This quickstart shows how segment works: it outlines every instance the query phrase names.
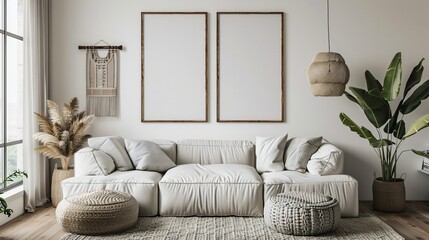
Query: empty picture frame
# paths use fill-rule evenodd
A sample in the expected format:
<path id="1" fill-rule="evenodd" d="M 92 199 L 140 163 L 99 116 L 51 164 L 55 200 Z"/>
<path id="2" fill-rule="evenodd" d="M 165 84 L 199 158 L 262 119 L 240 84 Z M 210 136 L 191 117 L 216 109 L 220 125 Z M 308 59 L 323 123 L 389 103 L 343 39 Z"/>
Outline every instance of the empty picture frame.
<path id="1" fill-rule="evenodd" d="M 283 78 L 283 12 L 217 12 L 217 122 L 284 122 Z"/>
<path id="2" fill-rule="evenodd" d="M 141 122 L 207 122 L 208 117 L 207 108 L 207 12 L 141 12 L 141 51 L 142 71 Z"/>

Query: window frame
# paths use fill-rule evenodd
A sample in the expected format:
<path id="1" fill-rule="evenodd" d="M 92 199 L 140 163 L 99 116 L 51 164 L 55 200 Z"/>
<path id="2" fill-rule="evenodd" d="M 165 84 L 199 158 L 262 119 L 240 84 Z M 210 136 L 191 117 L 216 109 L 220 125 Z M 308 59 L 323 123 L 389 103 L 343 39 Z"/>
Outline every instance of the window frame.
<path id="1" fill-rule="evenodd" d="M 19 41 L 24 42 L 23 36 L 20 36 L 12 32 L 8 32 L 7 25 L 7 4 L 8 0 L 0 0 L 0 4 L 2 4 L 3 18 L 2 28 L 0 28 L 0 35 L 3 39 L 2 44 L 3 51 L 2 52 L 3 56 L 0 56 L 3 60 L 2 69 L 3 67 L 2 78 L 0 84 L 2 84 L 3 96 L 3 104 L 1 104 L 3 108 L 3 114 L 0 116 L 3 120 L 3 126 L 0 126 L 0 128 L 3 128 L 3 136 L 4 142 L 0 144 L 0 149 L 2 149 L 3 158 L 3 162 L 1 164 L 3 164 L 3 173 L 0 177 L 0 184 L 7 177 L 8 173 L 7 164 L 8 166 L 8 147 L 23 144 L 23 139 L 8 141 L 8 132 L 7 105 L 8 104 L 7 97 L 7 85 L 8 81 L 7 76 L 7 58 L 8 54 L 7 43 L 8 36 Z M 23 184 L 22 180 L 16 182 L 10 183 L 6 182 L 0 185 L 0 192 L 2 192 L 14 188 Z"/>

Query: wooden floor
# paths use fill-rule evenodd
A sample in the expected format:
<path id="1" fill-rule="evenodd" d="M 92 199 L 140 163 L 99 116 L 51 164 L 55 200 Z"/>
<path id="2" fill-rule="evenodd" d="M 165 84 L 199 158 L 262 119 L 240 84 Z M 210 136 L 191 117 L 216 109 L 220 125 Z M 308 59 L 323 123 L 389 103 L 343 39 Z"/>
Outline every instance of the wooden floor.
<path id="1" fill-rule="evenodd" d="M 360 212 L 362 213 L 367 212 L 375 214 L 377 216 L 384 222 L 391 226 L 392 228 L 406 239 L 429 240 L 429 202 L 420 202 L 414 201 L 412 202 L 407 202 L 406 211 L 402 213 L 385 213 L 372 210 L 372 202 L 360 202 Z"/>
<path id="2" fill-rule="evenodd" d="M 24 240 L 50 240 L 50 239 L 54 240 L 60 239 L 64 233 L 62 230 L 60 225 L 56 222 L 55 215 L 55 208 L 48 204 L 43 207 L 37 208 L 35 213 L 26 213 L 16 218 L 11 221 L 0 227 L 0 240 L 13 240 L 17 239 Z"/>
<path id="3" fill-rule="evenodd" d="M 58 240 L 64 233 L 55 219 L 55 208 L 48 205 L 37 209 L 36 213 L 26 213 L 23 215 L 0 227 L 0 239 L 3 240 L 15 239 L 26 240 Z M 405 213 L 393 214 L 378 212 L 372 210 L 372 202 L 360 202 L 360 213 L 372 213 L 376 215 L 394 229 L 406 239 L 429 239 L 429 202 L 408 202 Z"/>

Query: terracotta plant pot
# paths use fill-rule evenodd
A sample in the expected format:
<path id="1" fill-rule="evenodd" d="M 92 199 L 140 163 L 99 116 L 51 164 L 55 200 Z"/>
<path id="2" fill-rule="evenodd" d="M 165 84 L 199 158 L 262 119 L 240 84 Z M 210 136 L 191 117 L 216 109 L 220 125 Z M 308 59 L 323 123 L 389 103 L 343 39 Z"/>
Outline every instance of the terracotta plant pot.
<path id="1" fill-rule="evenodd" d="M 400 178 L 396 179 L 391 182 L 387 181 L 383 181 L 382 178 L 376 178 L 373 183 L 373 206 L 374 210 L 386 212 L 401 212 L 405 211 L 405 191 L 404 180 Z"/>
<path id="2" fill-rule="evenodd" d="M 61 181 L 63 180 L 74 176 L 74 169 L 72 168 L 67 169 L 69 170 L 64 170 L 60 168 L 57 167 L 57 163 L 55 165 L 52 177 L 51 192 L 51 198 L 53 207 L 56 207 L 62 199 L 62 194 Z"/>

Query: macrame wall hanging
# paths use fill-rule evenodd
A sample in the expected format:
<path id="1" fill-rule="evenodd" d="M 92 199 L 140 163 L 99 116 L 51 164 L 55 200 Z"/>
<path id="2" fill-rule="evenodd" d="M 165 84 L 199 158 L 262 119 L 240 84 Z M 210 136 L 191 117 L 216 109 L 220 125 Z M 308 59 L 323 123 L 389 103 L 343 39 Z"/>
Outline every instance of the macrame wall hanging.
<path id="1" fill-rule="evenodd" d="M 117 117 L 118 115 L 117 91 L 118 81 L 117 75 L 118 61 L 118 50 L 122 50 L 122 46 L 79 46 L 79 49 L 87 49 L 86 60 L 86 68 L 87 104 L 87 113 L 100 117 Z M 105 57 L 99 57 L 98 49 L 106 49 L 109 51 Z M 102 42 L 107 43 L 102 40 L 101 39 Z"/>

